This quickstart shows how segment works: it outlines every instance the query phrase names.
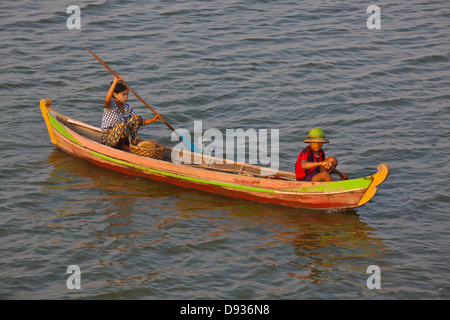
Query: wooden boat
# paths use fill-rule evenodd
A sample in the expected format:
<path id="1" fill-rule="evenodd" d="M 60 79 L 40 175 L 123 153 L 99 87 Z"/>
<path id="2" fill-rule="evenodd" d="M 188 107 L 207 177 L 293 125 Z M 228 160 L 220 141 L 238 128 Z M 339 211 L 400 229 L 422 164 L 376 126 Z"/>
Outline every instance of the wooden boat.
<path id="1" fill-rule="evenodd" d="M 294 173 L 285 171 L 273 170 L 272 174 L 261 175 L 269 169 L 249 164 L 235 162 L 230 164 L 221 159 L 205 156 L 200 164 L 177 164 L 172 161 L 172 147 L 165 146 L 163 159 L 159 160 L 112 148 L 100 143 L 100 129 L 70 118 L 56 112 L 51 107 L 51 99 L 44 99 L 40 101 L 40 106 L 52 143 L 65 152 L 89 161 L 97 165 L 133 175 L 146 177 L 156 180 L 168 182 L 176 185 L 264 203 L 273 203 L 298 208 L 319 209 L 323 210 L 356 208 L 365 204 L 375 196 L 378 186 L 389 176 L 389 166 L 385 164 L 379 164 L 377 173 L 371 176 L 343 181 L 323 182 L 310 182 L 296 181 Z M 190 152 L 191 157 L 198 155 Z M 213 165 L 211 160 L 215 160 Z"/>

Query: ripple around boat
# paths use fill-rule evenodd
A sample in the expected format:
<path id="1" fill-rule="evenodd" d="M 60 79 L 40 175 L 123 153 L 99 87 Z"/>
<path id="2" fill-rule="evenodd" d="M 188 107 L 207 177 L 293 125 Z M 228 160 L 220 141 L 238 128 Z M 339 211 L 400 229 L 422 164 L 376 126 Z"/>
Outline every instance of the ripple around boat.
<path id="1" fill-rule="evenodd" d="M 325 182 L 316 182 L 296 181 L 295 174 L 287 171 L 275 170 L 268 174 L 269 168 L 262 167 L 238 162 L 229 163 L 224 159 L 188 152 L 193 164 L 177 164 L 172 161 L 172 147 L 164 146 L 164 157 L 160 160 L 142 156 L 103 145 L 100 141 L 100 129 L 68 117 L 54 111 L 51 107 L 51 99 L 41 99 L 40 106 L 49 134 L 52 143 L 62 150 L 72 155 L 89 161 L 97 165 L 129 174 L 167 182 L 181 186 L 264 203 L 274 203 L 291 207 L 326 210 L 357 208 L 365 204 L 375 196 L 378 187 L 389 175 L 389 166 L 385 164 L 379 164 L 377 173 L 366 177 L 341 181 Z M 202 161 L 193 161 L 200 158 Z"/>

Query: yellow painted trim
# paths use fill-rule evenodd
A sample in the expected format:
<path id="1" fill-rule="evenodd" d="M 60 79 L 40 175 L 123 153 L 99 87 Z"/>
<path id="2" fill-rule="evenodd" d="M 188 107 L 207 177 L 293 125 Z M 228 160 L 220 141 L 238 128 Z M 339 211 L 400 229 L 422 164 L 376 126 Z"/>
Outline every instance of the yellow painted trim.
<path id="1" fill-rule="evenodd" d="M 381 164 L 377 167 L 378 171 L 378 172 L 373 175 L 373 180 L 364 194 L 357 205 L 358 207 L 363 205 L 369 201 L 374 197 L 378 190 L 377 186 L 384 182 L 389 175 L 390 171 L 390 169 L 389 165 L 385 164 Z"/>
<path id="2" fill-rule="evenodd" d="M 47 127 L 51 141 L 53 144 L 57 145 L 56 139 L 54 135 L 53 130 L 50 123 L 48 116 L 48 111 L 47 107 L 49 108 L 52 102 L 50 99 L 42 99 L 40 102 L 40 108 Z"/>

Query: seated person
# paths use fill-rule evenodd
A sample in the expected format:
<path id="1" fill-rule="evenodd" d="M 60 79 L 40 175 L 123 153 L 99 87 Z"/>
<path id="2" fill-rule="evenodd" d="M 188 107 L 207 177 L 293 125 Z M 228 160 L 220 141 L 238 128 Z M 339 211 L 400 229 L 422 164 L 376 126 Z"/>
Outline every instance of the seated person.
<path id="1" fill-rule="evenodd" d="M 133 144 L 137 144 L 142 140 L 136 135 L 141 125 L 145 125 L 161 119 L 161 115 L 157 114 L 153 119 L 143 120 L 141 116 L 135 114 L 135 113 L 131 107 L 127 102 L 129 91 L 121 81 L 123 77 L 119 76 L 114 78 L 105 99 L 104 110 L 101 127 L 101 140 L 102 144 L 127 151 L 129 151 L 129 139 L 130 137 Z"/>
<path id="2" fill-rule="evenodd" d="M 338 162 L 335 157 L 331 157 L 325 158 L 325 154 L 322 148 L 323 143 L 329 143 L 325 136 L 324 132 L 319 128 L 317 127 L 310 130 L 307 139 L 304 140 L 305 143 L 309 143 L 310 145 L 300 151 L 297 159 L 296 168 L 296 175 L 297 181 L 333 181 L 331 174 L 338 174 L 342 180 L 347 180 L 348 178 L 347 174 L 336 169 Z"/>

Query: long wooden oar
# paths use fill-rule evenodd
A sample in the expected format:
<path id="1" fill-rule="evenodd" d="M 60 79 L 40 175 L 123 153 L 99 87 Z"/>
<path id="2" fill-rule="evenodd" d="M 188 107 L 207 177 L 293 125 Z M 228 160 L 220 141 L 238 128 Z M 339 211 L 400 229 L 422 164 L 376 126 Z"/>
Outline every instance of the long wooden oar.
<path id="1" fill-rule="evenodd" d="M 177 135 L 180 140 L 181 141 L 188 147 L 190 151 L 195 151 L 198 149 L 197 148 L 182 136 L 179 135 L 176 130 L 161 117 L 161 121 L 171 130 Z M 147 103 L 133 90 L 127 85 L 125 81 L 122 80 L 123 85 L 131 92 L 148 108 L 156 115 L 157 114 L 155 110 Z M 105 63 L 86 45 L 85 44 L 85 49 L 89 51 L 100 63 L 116 77 L 119 75 L 116 73 Z"/>

